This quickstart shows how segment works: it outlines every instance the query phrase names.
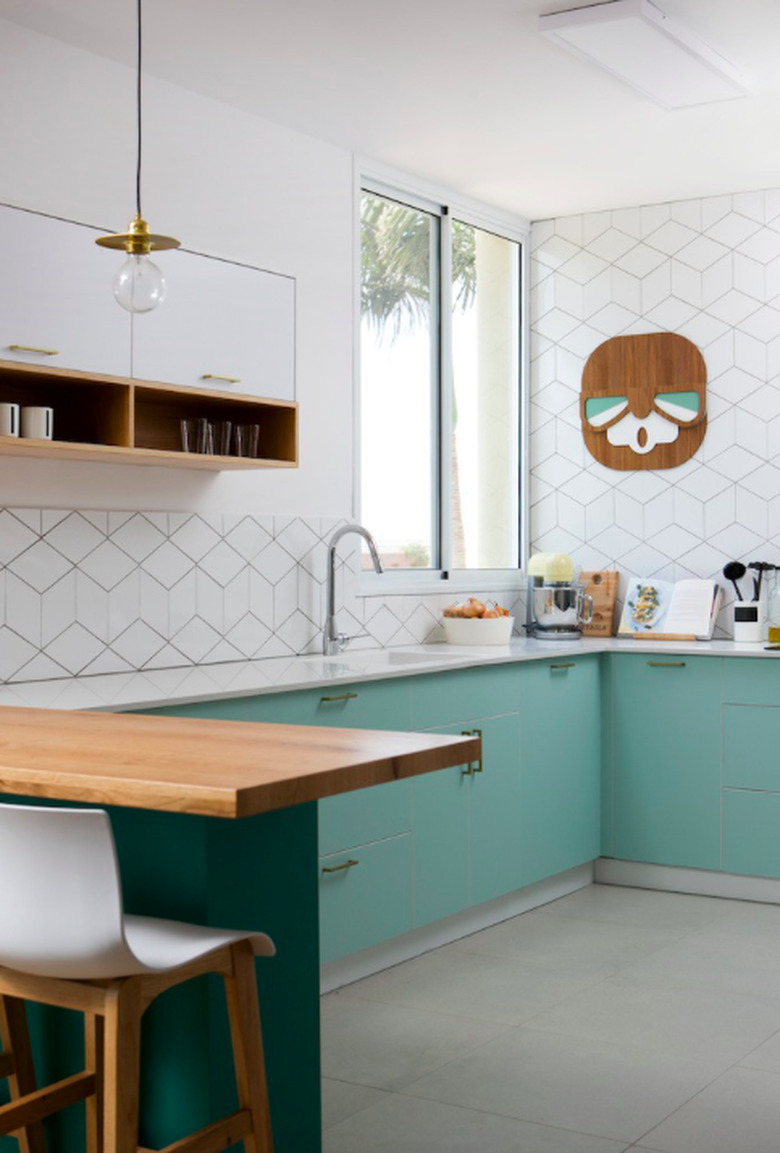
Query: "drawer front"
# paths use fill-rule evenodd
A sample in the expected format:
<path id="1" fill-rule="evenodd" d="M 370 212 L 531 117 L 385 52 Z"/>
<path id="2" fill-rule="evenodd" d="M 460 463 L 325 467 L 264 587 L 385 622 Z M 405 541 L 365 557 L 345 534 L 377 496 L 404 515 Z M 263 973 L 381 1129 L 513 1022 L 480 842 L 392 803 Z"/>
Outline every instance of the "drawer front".
<path id="1" fill-rule="evenodd" d="M 209 715 L 225 719 L 270 723 L 295 724 L 404 731 L 409 730 L 409 683 L 405 679 L 399 680 L 342 685 L 324 685 L 316 690 L 282 692 L 225 700 L 209 705 Z M 197 710 L 204 706 L 189 706 Z M 192 715 L 200 715 L 196 710 Z"/>
<path id="2" fill-rule="evenodd" d="M 481 717 L 499 715 L 517 710 L 519 693 L 517 666 L 507 665 L 501 667 L 468 669 L 417 677 L 411 682 L 411 729 L 418 730 L 462 722 Z"/>
<path id="3" fill-rule="evenodd" d="M 780 792 L 780 708 L 728 705 L 724 709 L 724 785 L 739 788 Z"/>
<path id="4" fill-rule="evenodd" d="M 319 853 L 325 855 L 360 844 L 364 844 L 411 831 L 411 780 L 401 780 L 322 799 L 318 804 L 319 836 Z"/>
<path id="5" fill-rule="evenodd" d="M 732 657 L 724 660 L 724 700 L 728 703 L 776 706 L 780 707 L 780 661 L 768 655 L 757 659 Z"/>
<path id="6" fill-rule="evenodd" d="M 780 793 L 745 792 L 727 789 L 724 792 L 724 867 L 727 872 L 776 878 L 780 877 Z"/>
<path id="7" fill-rule="evenodd" d="M 369 947 L 407 931 L 412 927 L 411 906 L 411 835 L 405 834 L 347 852 L 320 857 L 320 893 L 321 961 L 325 963 Z M 326 869 L 338 870 L 333 872 L 322 872 Z"/>

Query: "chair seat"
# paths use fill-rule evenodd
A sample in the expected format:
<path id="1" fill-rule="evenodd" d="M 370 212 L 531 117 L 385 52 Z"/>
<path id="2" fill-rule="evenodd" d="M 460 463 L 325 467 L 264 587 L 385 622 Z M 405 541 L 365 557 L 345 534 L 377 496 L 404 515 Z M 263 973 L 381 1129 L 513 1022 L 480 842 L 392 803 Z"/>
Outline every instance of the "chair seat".
<path id="1" fill-rule="evenodd" d="M 241 940 L 248 940 L 257 956 L 274 956 L 276 949 L 270 937 L 261 932 L 231 931 L 154 918 L 124 915 L 124 927 L 126 940 L 140 967 L 132 972 L 157 972 L 170 970 L 189 963 L 217 949 Z"/>

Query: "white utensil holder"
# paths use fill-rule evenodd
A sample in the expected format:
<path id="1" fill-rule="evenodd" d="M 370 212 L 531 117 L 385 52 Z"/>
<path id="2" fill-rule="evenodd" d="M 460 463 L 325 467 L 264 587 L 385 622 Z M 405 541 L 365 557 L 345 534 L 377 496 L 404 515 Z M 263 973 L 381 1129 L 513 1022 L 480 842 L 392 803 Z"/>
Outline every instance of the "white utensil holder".
<path id="1" fill-rule="evenodd" d="M 760 602 L 742 602 L 736 601 L 733 606 L 734 619 L 733 628 L 734 641 L 744 643 L 760 643 L 763 638 L 763 621 L 762 606 Z"/>

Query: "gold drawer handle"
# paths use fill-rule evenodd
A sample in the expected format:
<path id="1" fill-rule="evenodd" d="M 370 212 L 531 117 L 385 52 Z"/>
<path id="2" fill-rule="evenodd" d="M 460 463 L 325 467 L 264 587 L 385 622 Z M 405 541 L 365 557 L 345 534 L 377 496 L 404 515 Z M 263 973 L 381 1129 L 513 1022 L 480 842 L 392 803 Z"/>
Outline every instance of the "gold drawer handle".
<path id="1" fill-rule="evenodd" d="M 565 671 L 571 668 L 576 667 L 576 662 L 567 662 L 569 663 L 557 664 L 550 664 L 550 671 Z"/>
<path id="2" fill-rule="evenodd" d="M 359 694 L 355 692 L 349 692 L 344 694 L 333 696 L 322 696 L 320 699 L 320 703 L 331 703 L 351 700 L 358 698 Z"/>
<path id="3" fill-rule="evenodd" d="M 12 344 L 7 347 L 12 351 L 29 352 L 47 356 L 54 356 L 59 355 L 59 350 L 18 344 Z"/>
<path id="4" fill-rule="evenodd" d="M 485 771 L 481 754 L 476 762 L 470 762 L 467 768 L 462 770 L 462 775 L 473 775 Z M 472 730 L 463 730 L 460 735 L 467 736 L 477 736 L 482 739 L 482 729 L 474 729 Z"/>
<path id="5" fill-rule="evenodd" d="M 233 384 L 241 382 L 241 378 L 235 378 L 217 374 L 207 373 L 201 376 L 201 379 L 205 381 L 217 381 L 225 383 Z"/>
<path id="6" fill-rule="evenodd" d="M 322 867 L 322 874 L 331 874 L 346 870 L 347 870 L 358 865 L 359 861 L 356 859 L 349 859 L 349 860 L 339 865 L 330 867 Z"/>
<path id="7" fill-rule="evenodd" d="M 672 662 L 648 661 L 647 663 L 648 667 L 657 668 L 682 668 L 686 667 L 686 661 Z"/>

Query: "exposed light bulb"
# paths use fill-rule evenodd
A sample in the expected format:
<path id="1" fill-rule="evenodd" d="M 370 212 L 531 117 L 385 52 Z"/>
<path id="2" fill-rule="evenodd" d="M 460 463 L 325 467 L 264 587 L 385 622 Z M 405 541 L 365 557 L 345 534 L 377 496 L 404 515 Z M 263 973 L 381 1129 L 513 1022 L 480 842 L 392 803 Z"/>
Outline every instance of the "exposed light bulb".
<path id="1" fill-rule="evenodd" d="M 165 298 L 167 285 L 160 269 L 146 254 L 130 254 L 118 271 L 113 283 L 113 289 L 116 300 L 123 308 L 132 313 L 142 313 L 150 311 L 157 307 Z"/>

